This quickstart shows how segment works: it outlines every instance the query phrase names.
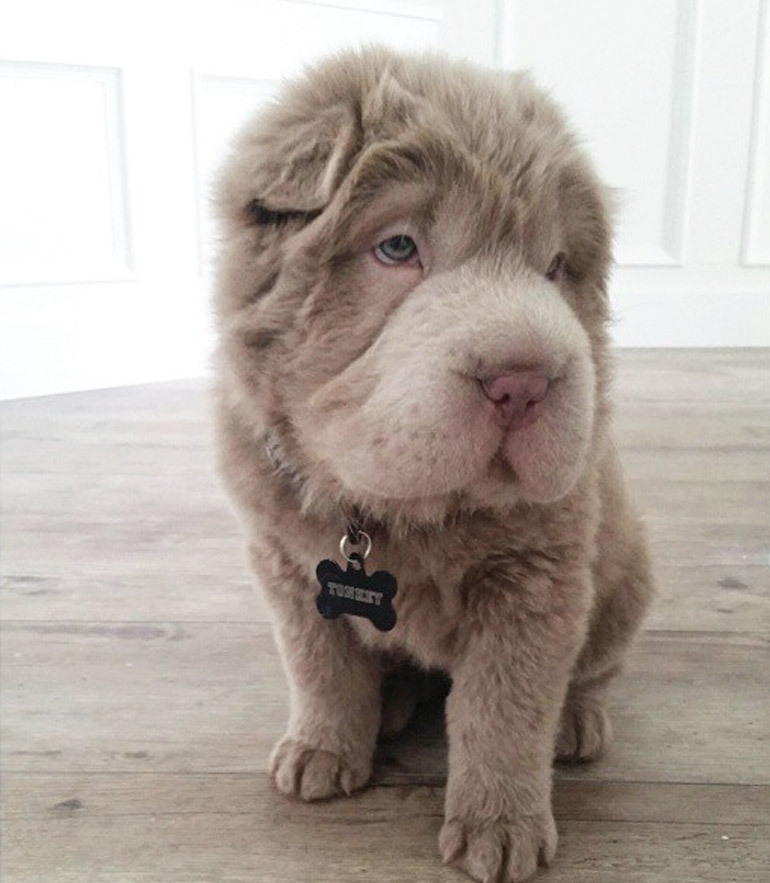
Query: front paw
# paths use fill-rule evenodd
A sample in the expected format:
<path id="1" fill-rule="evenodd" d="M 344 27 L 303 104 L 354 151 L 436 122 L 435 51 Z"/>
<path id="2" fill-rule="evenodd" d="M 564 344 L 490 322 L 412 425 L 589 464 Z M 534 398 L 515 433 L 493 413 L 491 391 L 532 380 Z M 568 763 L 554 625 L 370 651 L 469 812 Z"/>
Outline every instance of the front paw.
<path id="1" fill-rule="evenodd" d="M 562 710 L 560 726 L 555 749 L 555 760 L 564 763 L 584 763 L 596 760 L 604 754 L 612 739 L 612 727 L 602 698 L 590 694 L 584 695 L 579 694 L 574 696 L 570 693 Z"/>
<path id="2" fill-rule="evenodd" d="M 553 858 L 557 842 L 557 832 L 550 808 L 536 815 L 510 819 L 506 818 L 484 819 L 459 814 L 446 819 L 439 837 L 439 846 L 444 864 L 455 863 L 466 871 L 473 879 L 487 883 L 521 883 L 536 874 L 538 865 L 547 866 Z"/>
<path id="3" fill-rule="evenodd" d="M 371 759 L 355 759 L 285 736 L 274 748 L 271 758 L 271 774 L 276 787 L 281 793 L 307 801 L 321 800 L 342 794 L 349 795 L 365 785 L 371 774 Z"/>

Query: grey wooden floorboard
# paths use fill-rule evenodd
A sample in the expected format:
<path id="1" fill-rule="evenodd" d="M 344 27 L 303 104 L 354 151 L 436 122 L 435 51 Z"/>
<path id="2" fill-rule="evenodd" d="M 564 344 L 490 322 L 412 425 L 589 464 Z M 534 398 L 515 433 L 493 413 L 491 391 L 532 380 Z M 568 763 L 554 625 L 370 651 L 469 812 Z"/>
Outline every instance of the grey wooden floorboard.
<path id="1" fill-rule="evenodd" d="M 352 799 L 310 807 L 281 799 L 269 788 L 265 760 L 287 716 L 286 689 L 263 601 L 252 586 L 234 519 L 215 478 L 206 382 L 186 381 L 5 403 L 0 408 L 2 619 L 2 878 L 5 883 L 260 881 L 461 881 L 462 875 L 439 864 L 435 842 L 441 819 L 445 757 L 441 709 L 428 709 L 402 738 L 379 747 L 373 789 Z M 770 352 L 769 351 L 625 351 L 615 379 L 618 433 L 634 495 L 646 516 L 660 584 L 660 596 L 611 700 L 617 740 L 606 760 L 591 766 L 556 770 L 554 801 L 562 839 L 556 864 L 545 879 L 559 883 L 766 882 L 770 877 L 770 644 Z"/>
<path id="2" fill-rule="evenodd" d="M 160 781 L 116 776 L 67 782 L 70 788 L 48 791 L 49 801 L 63 794 L 74 795 L 29 814 L 9 817 L 14 824 L 6 841 L 6 878 L 16 883 L 37 883 L 43 879 L 71 883 L 90 881 L 179 881 L 243 883 L 257 881 L 362 881 L 461 883 L 464 875 L 437 862 L 435 843 L 441 822 L 442 790 L 434 788 L 375 788 L 345 801 L 309 806 L 281 800 L 270 790 L 264 777 Z M 674 794 L 675 804 L 696 808 L 683 812 L 671 806 L 671 791 L 665 797 L 648 785 L 620 793 L 610 784 L 601 796 L 577 787 L 556 789 L 555 805 L 561 833 L 560 855 L 546 879 L 560 883 L 702 881 L 749 883 L 764 880 L 770 856 L 769 826 L 746 819 L 750 809 L 766 818 L 767 794 L 718 790 L 711 802 L 695 789 Z M 51 783 L 37 782 L 31 790 L 37 795 Z M 36 844 L 34 864 L 28 858 L 31 843 Z M 599 800 L 603 808 L 598 814 L 593 808 Z"/>

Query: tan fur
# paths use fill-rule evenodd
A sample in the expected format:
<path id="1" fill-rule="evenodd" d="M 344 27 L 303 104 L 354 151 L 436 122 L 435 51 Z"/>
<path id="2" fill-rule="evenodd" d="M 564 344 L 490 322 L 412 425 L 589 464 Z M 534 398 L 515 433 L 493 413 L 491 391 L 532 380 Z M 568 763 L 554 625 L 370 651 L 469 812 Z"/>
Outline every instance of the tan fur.
<path id="1" fill-rule="evenodd" d="M 216 307 L 220 334 L 218 404 L 221 469 L 249 537 L 253 567 L 274 611 L 276 634 L 292 692 L 287 733 L 273 752 L 272 771 L 278 790 L 312 801 L 365 786 L 378 733 L 404 726 L 419 694 L 411 679 L 387 674 L 403 663 L 452 677 L 447 706 L 449 765 L 441 854 L 480 880 L 523 881 L 554 856 L 556 833 L 550 806 L 552 758 L 591 760 L 604 750 L 611 734 L 603 695 L 652 594 L 643 534 L 627 502 L 610 432 L 607 281 L 612 235 L 605 193 L 553 103 L 524 75 L 495 73 L 433 57 L 406 57 L 374 49 L 337 56 L 286 87 L 279 101 L 240 134 L 217 189 L 222 235 Z M 399 578 L 396 628 L 384 634 L 357 617 L 322 620 L 315 607 L 315 564 L 334 553 L 354 509 L 374 542 L 367 570 L 387 569 Z M 509 434 L 501 430 L 478 383 L 511 367 L 536 367 L 552 380 L 538 420 Z M 385 266 L 372 255 L 379 241 L 403 232 L 419 244 L 421 264 Z M 565 270 L 553 280 L 545 274 L 557 252 L 566 255 Z M 265 210 L 288 213 L 280 220 L 255 216 L 255 199 Z"/>

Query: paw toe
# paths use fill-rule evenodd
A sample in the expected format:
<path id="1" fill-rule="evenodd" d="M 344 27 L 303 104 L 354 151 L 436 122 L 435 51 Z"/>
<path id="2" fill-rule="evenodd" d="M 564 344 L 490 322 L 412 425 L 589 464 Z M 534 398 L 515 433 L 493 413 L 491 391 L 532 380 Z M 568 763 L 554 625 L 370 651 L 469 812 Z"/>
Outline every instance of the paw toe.
<path id="1" fill-rule="evenodd" d="M 552 859 L 556 849 L 557 835 L 553 818 L 549 811 L 541 817 L 523 819 L 514 822 L 499 819 L 484 823 L 465 821 L 456 818 L 448 820 L 443 827 L 438 841 L 444 863 L 455 863 L 462 868 L 475 880 L 485 883 L 523 883 L 535 875 L 538 865 L 547 865 Z"/>
<path id="2" fill-rule="evenodd" d="M 469 839 L 464 860 L 464 867 L 471 877 L 484 883 L 495 883 L 499 878 L 499 873 L 504 863 L 504 840 L 494 826 L 480 831 Z"/>
<path id="3" fill-rule="evenodd" d="M 288 796 L 298 797 L 306 801 L 322 800 L 343 793 L 348 795 L 362 787 L 369 778 L 370 768 L 355 768 L 341 755 L 287 737 L 280 741 L 274 750 L 271 762 L 271 772 L 277 790 Z"/>
<path id="4" fill-rule="evenodd" d="M 564 762 L 580 763 L 596 760 L 605 752 L 612 739 L 612 727 L 606 710 L 601 702 L 568 703 L 562 713 L 559 735 L 557 739 L 555 755 L 557 760 Z"/>
<path id="5" fill-rule="evenodd" d="M 449 864 L 455 861 L 466 850 L 465 832 L 464 828 L 459 820 L 453 819 L 446 822 L 441 829 L 439 837 L 439 849 L 444 863 Z"/>

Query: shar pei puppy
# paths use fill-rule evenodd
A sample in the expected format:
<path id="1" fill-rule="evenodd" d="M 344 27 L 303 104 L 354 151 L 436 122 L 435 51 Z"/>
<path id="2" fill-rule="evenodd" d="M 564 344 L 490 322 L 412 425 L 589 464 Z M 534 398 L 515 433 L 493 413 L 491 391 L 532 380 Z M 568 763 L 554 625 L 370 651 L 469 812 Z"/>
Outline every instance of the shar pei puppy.
<path id="1" fill-rule="evenodd" d="M 221 233 L 217 275 L 217 422 L 221 470 L 246 532 L 253 569 L 269 601 L 291 695 L 288 728 L 272 753 L 272 777 L 279 792 L 311 801 L 354 792 L 368 783 L 378 735 L 404 727 L 416 703 L 421 672 L 442 672 L 452 685 L 446 700 L 448 772 L 440 853 L 479 880 L 523 881 L 554 857 L 557 835 L 550 805 L 553 759 L 588 761 L 600 755 L 612 737 L 604 696 L 652 594 L 645 538 L 628 501 L 612 438 L 607 290 L 612 234 L 608 195 L 558 109 L 526 74 L 487 71 L 468 64 L 372 48 L 333 57 L 286 85 L 278 98 L 239 134 L 218 181 L 216 197 Z"/>

